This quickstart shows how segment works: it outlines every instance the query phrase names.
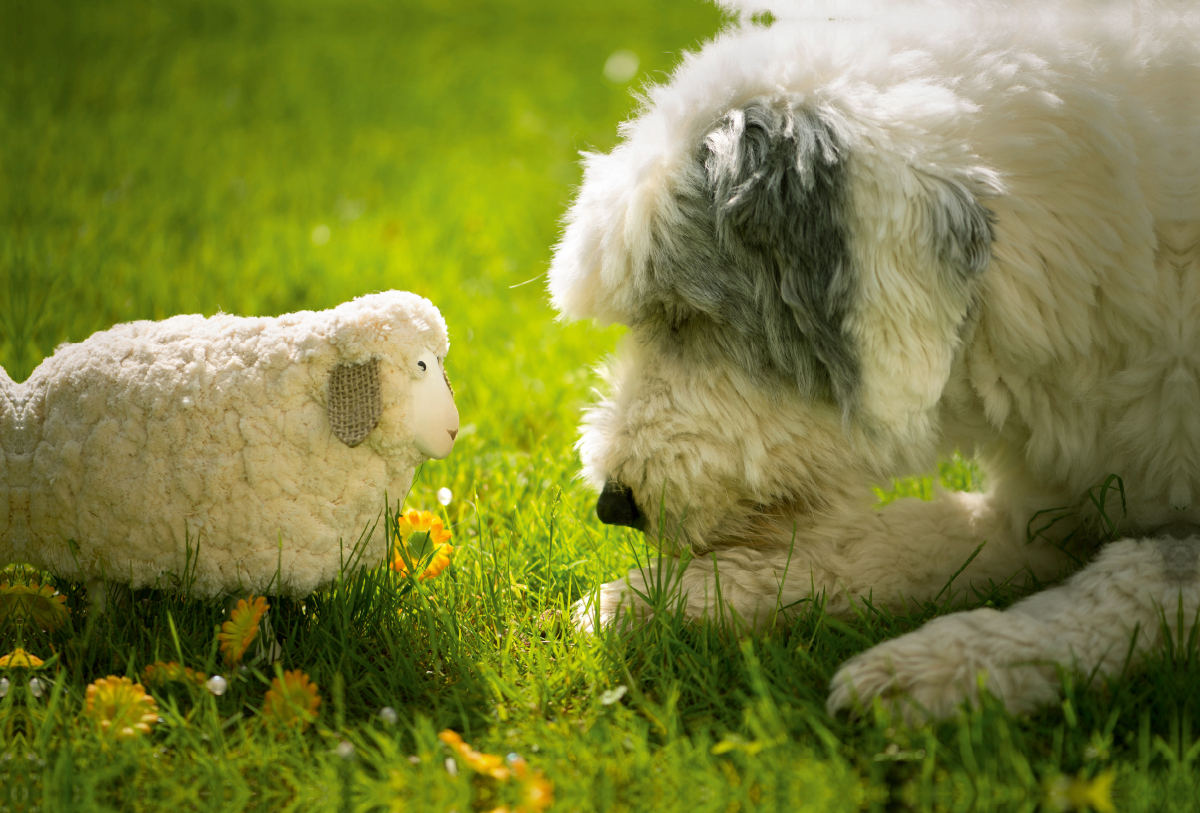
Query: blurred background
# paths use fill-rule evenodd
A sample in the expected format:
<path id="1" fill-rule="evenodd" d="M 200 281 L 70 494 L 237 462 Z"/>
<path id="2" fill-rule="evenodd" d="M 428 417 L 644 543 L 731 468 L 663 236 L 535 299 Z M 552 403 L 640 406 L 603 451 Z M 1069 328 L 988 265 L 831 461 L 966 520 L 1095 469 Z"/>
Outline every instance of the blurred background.
<path id="1" fill-rule="evenodd" d="M 561 217 L 579 179 L 578 152 L 612 148 L 618 124 L 636 109 L 635 89 L 665 78 L 685 49 L 695 48 L 723 24 L 717 8 L 700 0 L 480 0 L 451 4 L 424 0 L 162 0 L 61 0 L 5 6 L 0 34 L 4 55 L 0 115 L 0 363 L 18 383 L 61 342 L 79 341 L 116 323 L 191 312 L 263 315 L 329 307 L 370 291 L 407 289 L 431 298 L 449 322 L 452 346 L 448 359 L 468 442 L 480 451 L 526 452 L 547 442 L 568 458 L 580 410 L 595 383 L 592 368 L 612 347 L 621 330 L 557 324 L 546 300 L 545 274 Z M 442 479 L 459 479 L 453 457 Z M 559 459 L 562 474 L 575 463 Z"/>

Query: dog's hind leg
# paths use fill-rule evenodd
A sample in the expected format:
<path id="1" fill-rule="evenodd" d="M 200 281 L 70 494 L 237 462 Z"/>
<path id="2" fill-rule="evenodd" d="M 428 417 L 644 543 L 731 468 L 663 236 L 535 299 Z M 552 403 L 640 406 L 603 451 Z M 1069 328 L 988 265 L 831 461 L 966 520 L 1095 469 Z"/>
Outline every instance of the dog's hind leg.
<path id="1" fill-rule="evenodd" d="M 1164 636 L 1187 635 L 1200 613 L 1200 579 L 1197 574 L 1200 535 L 1184 539 L 1126 539 L 1106 546 L 1095 561 L 1058 587 L 1035 594 L 1002 612 L 986 608 L 939 617 L 912 633 L 878 645 L 846 662 L 832 678 L 828 710 L 868 707 L 876 696 L 910 721 L 950 716 L 963 701 L 977 703 L 980 685 L 1000 699 L 1011 713 L 1029 712 L 1058 698 L 1060 667 L 1102 677 L 1114 675 L 1163 642 Z"/>

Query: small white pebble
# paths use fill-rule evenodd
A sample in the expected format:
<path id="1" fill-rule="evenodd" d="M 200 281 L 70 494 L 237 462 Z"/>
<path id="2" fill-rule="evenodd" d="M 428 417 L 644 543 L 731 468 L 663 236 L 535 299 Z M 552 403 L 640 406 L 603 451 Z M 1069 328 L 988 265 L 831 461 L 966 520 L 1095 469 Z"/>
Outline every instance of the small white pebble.
<path id="1" fill-rule="evenodd" d="M 457 776 L 458 770 L 456 762 L 453 758 L 446 758 L 445 765 L 446 772 L 451 776 Z"/>
<path id="2" fill-rule="evenodd" d="M 452 491 L 446 487 L 438 489 L 436 497 L 438 502 L 443 506 L 448 506 L 453 498 Z"/>
<path id="3" fill-rule="evenodd" d="M 344 760 L 348 760 L 353 758 L 355 751 L 354 744 L 346 740 L 339 743 L 336 749 L 336 754 Z"/>
<path id="4" fill-rule="evenodd" d="M 617 702 L 626 694 L 628 688 L 624 685 L 619 685 L 614 688 L 603 693 L 600 698 L 602 705 L 611 705 Z"/>
<path id="5" fill-rule="evenodd" d="M 6 678 L 0 678 L 0 698 L 4 697 L 8 694 L 10 687 L 10 681 Z"/>
<path id="6" fill-rule="evenodd" d="M 391 707 L 382 707 L 379 712 L 378 715 L 383 722 L 389 725 L 395 725 L 399 719 L 396 710 Z"/>
<path id="7" fill-rule="evenodd" d="M 30 693 L 36 698 L 40 698 L 44 693 L 44 685 L 40 679 L 35 677 L 30 679 L 29 684 Z"/>
<path id="8" fill-rule="evenodd" d="M 205 684 L 209 691 L 216 696 L 220 696 L 224 694 L 228 687 L 226 679 L 219 675 L 214 675 Z"/>

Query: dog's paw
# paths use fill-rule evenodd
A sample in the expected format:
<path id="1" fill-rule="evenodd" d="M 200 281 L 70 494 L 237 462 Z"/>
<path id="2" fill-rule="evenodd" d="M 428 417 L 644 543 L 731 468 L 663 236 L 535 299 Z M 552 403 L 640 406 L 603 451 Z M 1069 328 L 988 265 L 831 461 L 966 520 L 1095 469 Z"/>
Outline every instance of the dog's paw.
<path id="1" fill-rule="evenodd" d="M 919 630 L 876 646 L 846 661 L 831 680 L 827 709 L 832 714 L 844 709 L 856 712 L 870 707 L 876 697 L 895 715 L 912 724 L 951 716 L 965 702 L 977 707 L 981 687 L 998 697 L 1013 714 L 1032 710 L 1056 698 L 1058 689 L 1056 666 L 1037 659 L 1041 650 L 1036 621 L 1026 616 L 981 609 L 936 619 Z"/>
<path id="2" fill-rule="evenodd" d="M 572 608 L 572 619 L 575 626 L 579 631 L 589 634 L 595 634 L 607 627 L 631 609 L 637 619 L 644 620 L 651 614 L 651 610 L 631 588 L 627 580 L 622 579 L 601 585 L 597 593 L 579 600 Z"/>

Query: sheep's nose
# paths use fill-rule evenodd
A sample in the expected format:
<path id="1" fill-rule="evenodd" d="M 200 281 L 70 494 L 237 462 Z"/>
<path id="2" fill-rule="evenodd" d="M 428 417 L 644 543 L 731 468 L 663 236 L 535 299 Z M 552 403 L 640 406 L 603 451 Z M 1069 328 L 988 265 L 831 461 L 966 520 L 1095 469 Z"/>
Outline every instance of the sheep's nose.
<path id="1" fill-rule="evenodd" d="M 619 483 L 611 481 L 605 485 L 598 499 L 596 509 L 598 518 L 605 524 L 634 527 L 640 530 L 644 523 L 644 518 L 636 503 L 630 490 Z"/>
<path id="2" fill-rule="evenodd" d="M 452 441 L 456 439 L 458 432 L 457 428 L 452 430 L 448 430 L 448 432 L 452 440 Z"/>

